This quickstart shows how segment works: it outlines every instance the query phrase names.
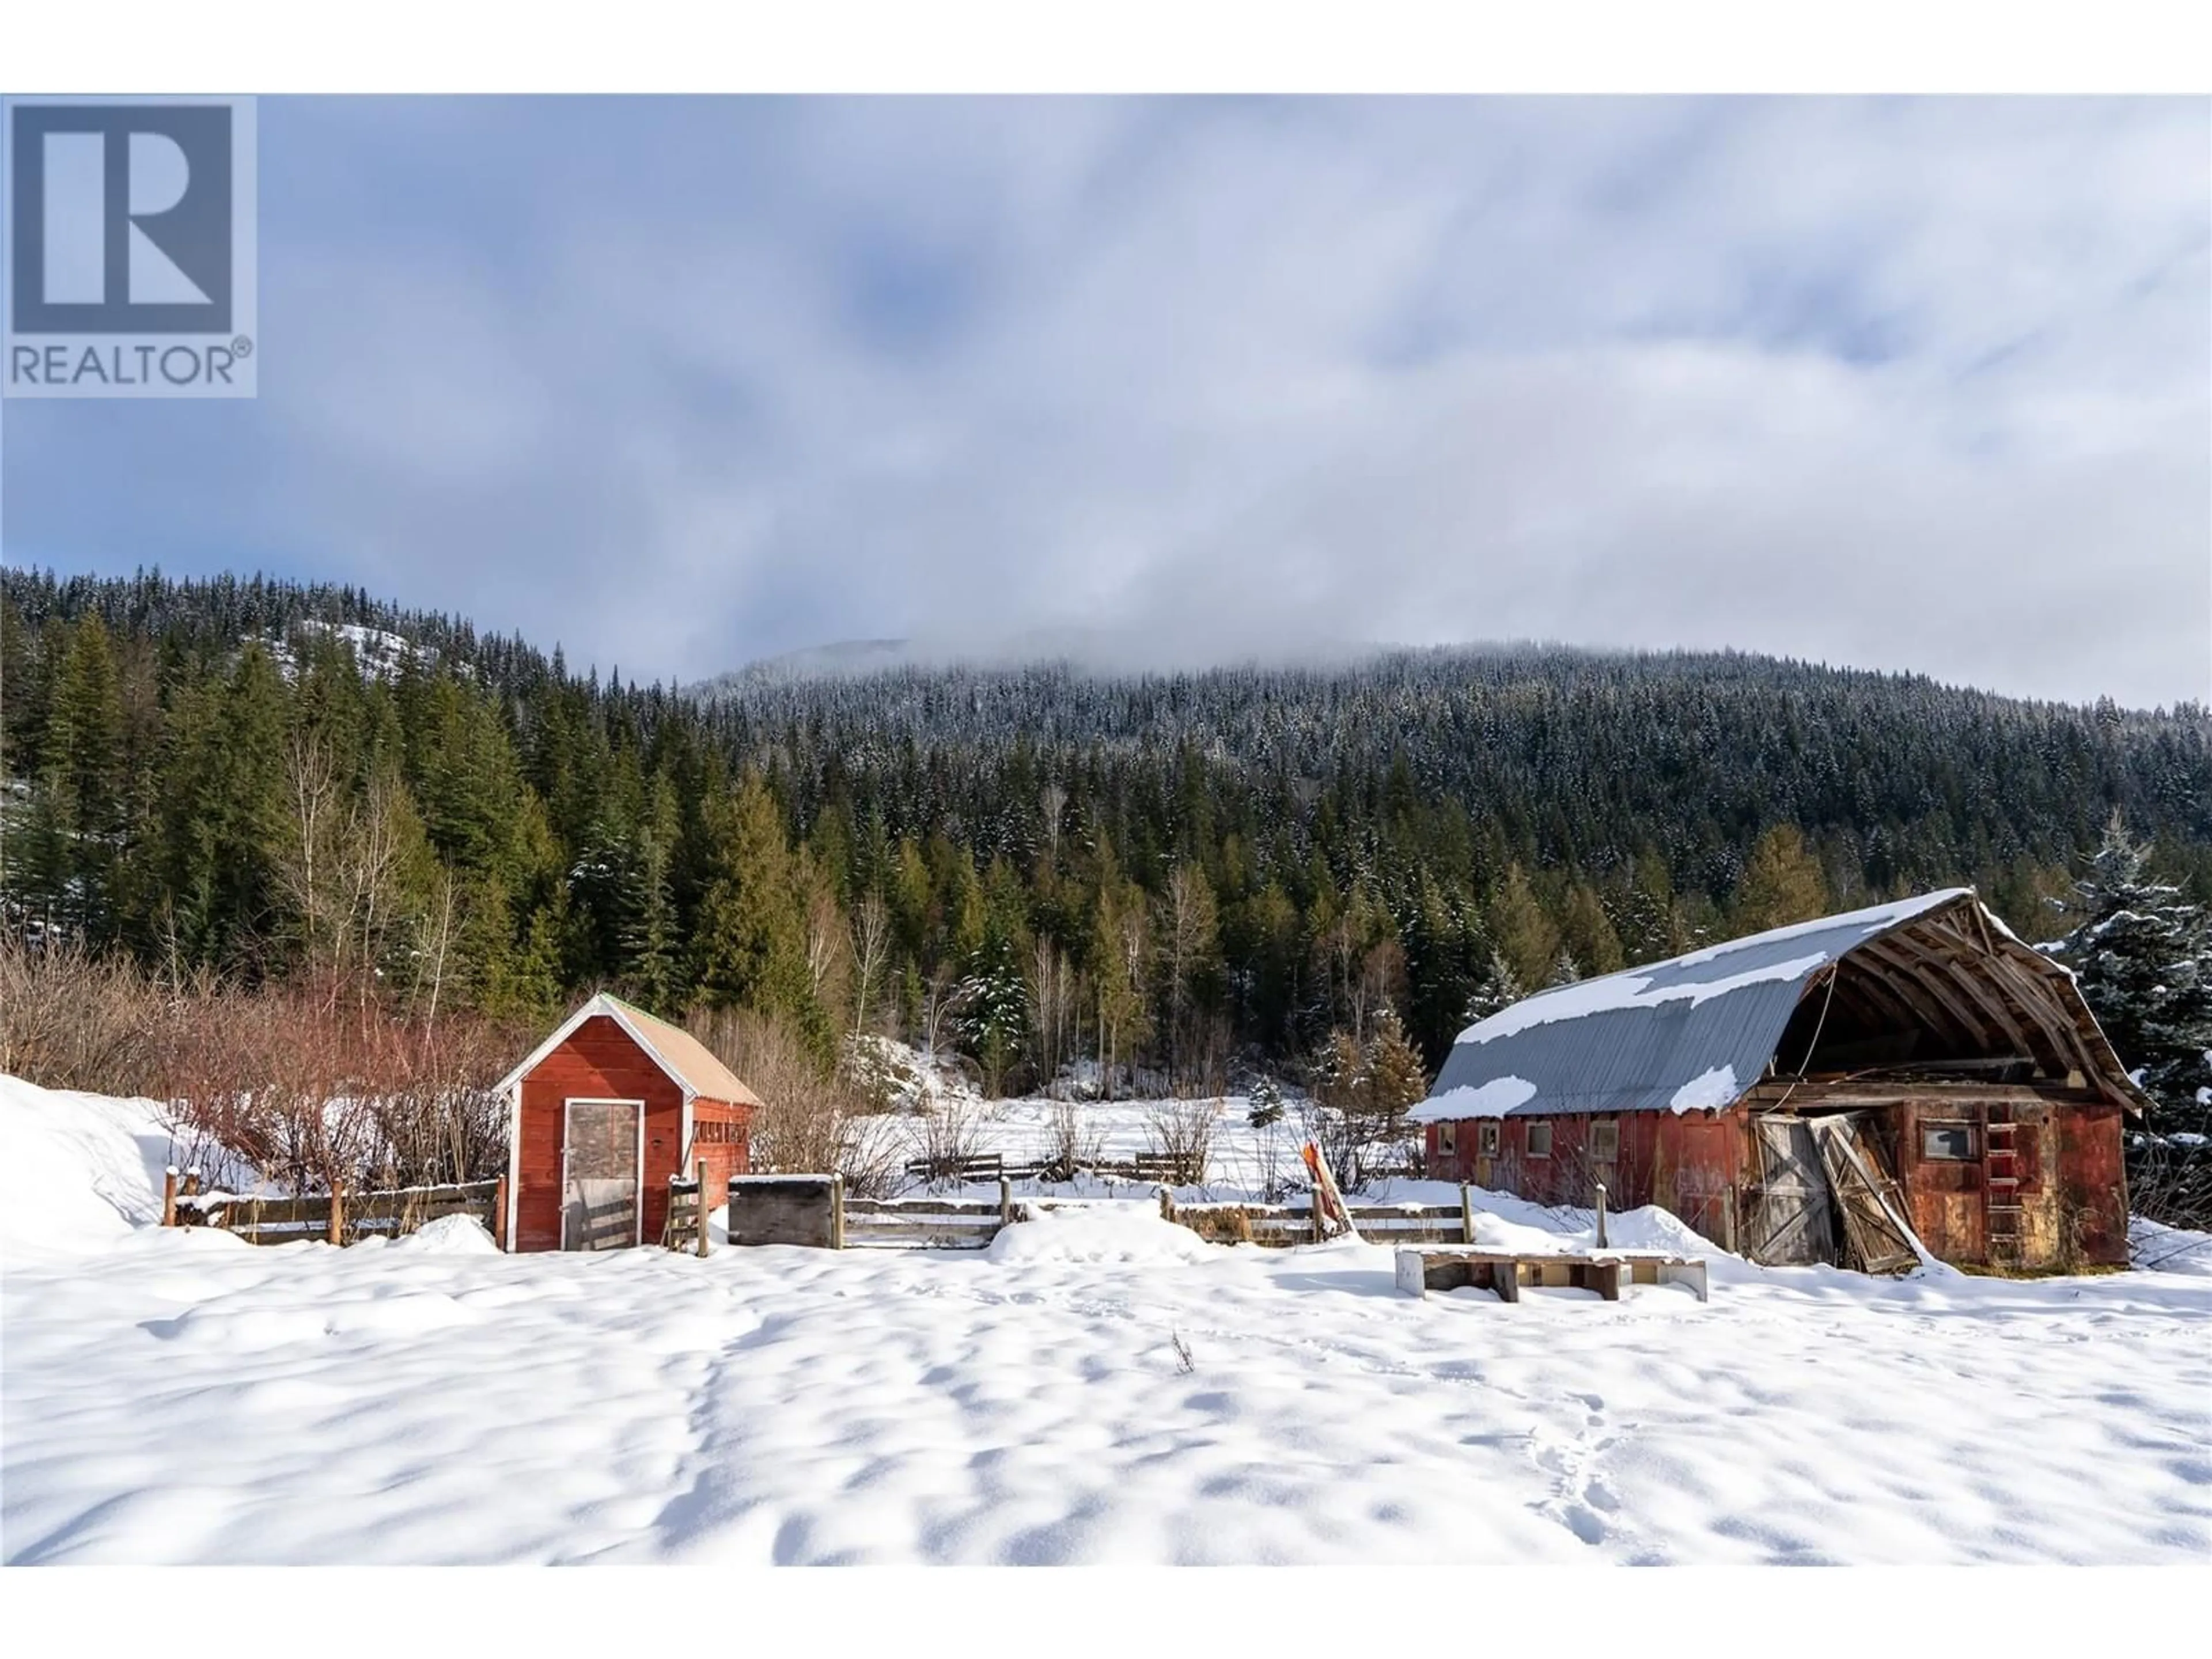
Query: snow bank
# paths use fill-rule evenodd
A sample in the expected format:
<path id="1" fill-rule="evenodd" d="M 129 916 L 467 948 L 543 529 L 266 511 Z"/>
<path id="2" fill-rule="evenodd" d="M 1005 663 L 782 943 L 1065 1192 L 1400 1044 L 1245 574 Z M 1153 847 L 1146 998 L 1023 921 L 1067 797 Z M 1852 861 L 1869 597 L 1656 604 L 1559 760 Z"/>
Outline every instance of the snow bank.
<path id="1" fill-rule="evenodd" d="M 1205 1242 L 1188 1228 L 1164 1220 L 1152 1206 L 1133 1202 L 1103 1202 L 1035 1210 L 1029 1219 L 1002 1229 L 984 1252 L 989 1259 L 1004 1264 L 1111 1263 L 1131 1266 L 1219 1261 L 1223 1248 Z"/>
<path id="2" fill-rule="evenodd" d="M 2138 1216 L 2130 1219 L 2130 1260 L 2136 1269 L 2212 1279 L 2212 1234 L 2172 1227 Z"/>
<path id="3" fill-rule="evenodd" d="M 100 1249 L 138 1225 L 159 1220 L 164 1172 L 172 1154 L 172 1141 L 157 1103 L 47 1089 L 0 1073 L 0 1253 L 9 1257 Z"/>
<path id="4" fill-rule="evenodd" d="M 252 1246 L 219 1231 L 149 1228 L 167 1142 L 149 1103 L 55 1094 L 0 1079 L 0 1209 L 66 1231 L 73 1251 L 9 1259 L 0 1279 L 0 1544 L 10 1563 L 941 1562 L 945 1563 L 2201 1562 L 2212 1549 L 2203 1406 L 2212 1274 L 2188 1265 L 2202 1237 L 2139 1225 L 2138 1245 L 2185 1247 L 2157 1271 L 2073 1279 L 1876 1280 L 1827 1268 L 1761 1269 L 1723 1255 L 1657 1209 L 1613 1215 L 1612 1244 L 1705 1255 L 1724 1289 L 1710 1305 L 1641 1289 L 1616 1304 L 1561 1290 L 1504 1309 L 1490 1297 L 1402 1297 L 1382 1244 L 1224 1249 L 1160 1219 L 1149 1200 L 1041 1210 L 981 1252 L 764 1249 L 501 1256 L 466 1217 L 378 1247 Z M 1479 1239 L 1516 1249 L 1586 1249 L 1591 1217 L 1480 1193 Z M 1403 1182 L 1389 1198 L 1456 1203 L 1455 1185 Z"/>
<path id="5" fill-rule="evenodd" d="M 392 1241 L 391 1249 L 424 1254 L 451 1255 L 498 1255 L 499 1249 L 487 1228 L 472 1215 L 453 1214 L 435 1218 L 412 1233 Z"/>

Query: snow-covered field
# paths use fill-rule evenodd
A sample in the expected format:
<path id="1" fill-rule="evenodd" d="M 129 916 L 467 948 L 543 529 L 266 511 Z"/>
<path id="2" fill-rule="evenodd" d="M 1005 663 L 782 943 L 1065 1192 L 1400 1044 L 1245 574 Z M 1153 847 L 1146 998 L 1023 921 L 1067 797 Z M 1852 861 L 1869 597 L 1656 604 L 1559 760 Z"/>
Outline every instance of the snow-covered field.
<path id="1" fill-rule="evenodd" d="M 2019 1284 L 1942 1274 L 1897 1282 L 1715 1260 L 1712 1301 L 1647 1287 L 1614 1305 L 1570 1292 L 1401 1297 L 1384 1249 L 1351 1243 L 1280 1252 L 1206 1245 L 1138 1202 L 1057 1212 L 1006 1231 L 987 1253 L 733 1251 L 503 1258 L 461 1219 L 393 1244 L 265 1247 L 144 1226 L 167 1142 L 146 1107 L 1 1083 L 0 1552 L 9 1562 L 844 1561 L 2203 1561 L 2212 1550 L 2212 1277 L 2172 1271 Z M 1487 1196 L 1485 1236 L 1571 1243 L 1544 1212 Z M 1677 1236 L 1663 1214 L 1635 1212 L 1615 1227 L 1656 1243 Z"/>

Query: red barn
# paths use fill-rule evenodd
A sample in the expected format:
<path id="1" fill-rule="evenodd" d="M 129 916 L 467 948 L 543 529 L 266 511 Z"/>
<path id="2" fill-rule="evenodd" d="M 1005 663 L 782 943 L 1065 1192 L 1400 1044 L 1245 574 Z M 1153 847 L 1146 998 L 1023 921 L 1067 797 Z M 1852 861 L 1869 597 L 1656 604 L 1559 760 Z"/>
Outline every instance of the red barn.
<path id="1" fill-rule="evenodd" d="M 604 993 L 580 1007 L 499 1085 L 510 1101 L 507 1236 L 510 1250 L 603 1249 L 659 1240 L 666 1219 L 670 1179 L 705 1161 L 710 1192 L 748 1169 L 749 1127 L 760 1100 L 691 1035 Z"/>
<path id="2" fill-rule="evenodd" d="M 1716 1243 L 1767 1263 L 1832 1262 L 1882 1270 L 1917 1262 L 1919 1249 L 1959 1265 L 2045 1268 L 2124 1264 L 2128 1250 L 2122 1120 L 2144 1104 L 2066 969 L 2013 937 L 1968 890 L 1951 890 L 1768 932 L 1546 992 L 1506 1008 L 1462 1033 L 1414 1121 L 1425 1124 L 1429 1173 L 1551 1203 L 1589 1206 L 1601 1182 L 1613 1206 L 1662 1205 Z"/>

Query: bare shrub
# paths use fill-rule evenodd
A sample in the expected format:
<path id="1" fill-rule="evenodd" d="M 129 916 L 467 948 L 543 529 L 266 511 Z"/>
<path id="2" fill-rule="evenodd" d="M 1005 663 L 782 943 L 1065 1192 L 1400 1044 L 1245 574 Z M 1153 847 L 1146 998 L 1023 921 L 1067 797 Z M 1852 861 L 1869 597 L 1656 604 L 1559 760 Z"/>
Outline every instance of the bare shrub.
<path id="1" fill-rule="evenodd" d="M 2137 1133 L 2128 1135 L 2124 1153 L 2129 1206 L 2134 1213 L 2164 1225 L 2201 1231 L 2212 1228 L 2212 1147 L 2196 1140 Z"/>
<path id="2" fill-rule="evenodd" d="M 382 1031 L 385 1041 L 363 1073 L 363 1090 L 373 1115 L 379 1160 L 378 1183 L 387 1187 L 423 1185 L 487 1178 L 504 1167 L 507 1133 L 507 1101 L 494 1087 L 513 1062 L 531 1047 L 533 1034 L 491 1019 L 449 1016 L 435 1025 L 391 1023 Z"/>
<path id="3" fill-rule="evenodd" d="M 1050 1121 L 1051 1138 L 1045 1170 L 1047 1179 L 1063 1182 L 1074 1180 L 1079 1170 L 1094 1168 L 1104 1159 L 1103 1132 L 1091 1127 L 1083 1109 L 1072 1102 L 1058 1101 L 1053 1106 Z"/>
<path id="4" fill-rule="evenodd" d="M 156 1092 L 167 1007 L 160 988 L 125 957 L 95 957 L 80 942 L 49 939 L 34 943 L 12 936 L 0 940 L 0 1070 L 49 1088 L 134 1097 Z"/>
<path id="5" fill-rule="evenodd" d="M 848 1189 L 860 1196 L 882 1196 L 896 1189 L 899 1173 L 896 1133 L 880 1127 L 876 1100 L 848 1075 L 823 1063 L 790 1021 L 748 1009 L 696 1010 L 688 1022 L 690 1030 L 752 1088 L 762 1102 L 750 1126 L 750 1168 L 763 1173 L 837 1173 L 844 1176 Z"/>
<path id="6" fill-rule="evenodd" d="M 0 1068 L 46 1086 L 162 1100 L 179 1163 L 226 1187 L 258 1178 L 297 1193 L 468 1181 L 499 1174 L 506 1158 L 506 1104 L 491 1086 L 533 1040 L 530 1032 L 473 1014 L 418 1019 L 332 975 L 251 989 L 222 984 L 204 972 L 187 983 L 163 985 L 122 956 L 96 957 L 75 943 L 0 940 Z"/>
<path id="7" fill-rule="evenodd" d="M 916 1160 L 924 1164 L 925 1177 L 933 1182 L 957 1180 L 963 1165 L 981 1154 L 983 1114 L 980 1101 L 965 1095 L 948 1094 L 916 1115 L 913 1121 L 912 1140 Z"/>
<path id="8" fill-rule="evenodd" d="M 173 1131 L 204 1166 L 229 1159 L 295 1194 L 329 1189 L 334 1182 L 357 1188 L 371 1157 L 373 1118 L 363 1103 L 349 1048 L 357 1023 L 353 1011 L 336 1012 L 321 997 L 295 990 L 250 992 L 203 985 L 179 1003 L 164 1068 Z"/>
<path id="9" fill-rule="evenodd" d="M 899 1121 L 879 1113 L 848 1118 L 844 1127 L 837 1167 L 849 1194 L 865 1198 L 884 1198 L 894 1195 L 904 1186 L 907 1142 Z"/>
<path id="10" fill-rule="evenodd" d="M 1146 1135 L 1150 1151 L 1174 1160 L 1178 1184 L 1192 1184 L 1206 1180 L 1219 1102 L 1210 1097 L 1171 1098 L 1154 1103 L 1146 1113 Z"/>
<path id="11" fill-rule="evenodd" d="M 159 1087 L 183 1157 L 232 1183 L 247 1172 L 294 1192 L 404 1187 L 489 1178 L 505 1167 L 506 1103 L 492 1086 L 530 1040 L 527 1031 L 475 1017 L 449 1017 L 437 1024 L 401 1017 L 372 1003 L 349 1006 L 327 995 L 327 986 L 307 983 L 251 991 L 202 982 L 176 997 L 169 1009 Z"/>

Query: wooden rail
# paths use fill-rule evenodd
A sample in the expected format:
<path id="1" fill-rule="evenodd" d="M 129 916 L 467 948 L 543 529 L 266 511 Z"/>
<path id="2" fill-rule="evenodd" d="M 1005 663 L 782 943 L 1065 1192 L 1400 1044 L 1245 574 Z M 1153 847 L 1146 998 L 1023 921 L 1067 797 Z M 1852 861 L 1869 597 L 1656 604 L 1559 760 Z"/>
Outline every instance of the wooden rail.
<path id="1" fill-rule="evenodd" d="M 364 1236 L 401 1237 L 449 1214 L 473 1214 L 503 1244 L 507 1187 L 506 1179 L 361 1193 L 343 1192 L 300 1197 L 265 1197 L 201 1191 L 198 1171 L 190 1172 L 181 1181 L 173 1169 L 167 1173 L 163 1196 L 164 1225 L 216 1227 L 260 1245 L 320 1238 L 334 1243 L 350 1243 Z"/>
<path id="2" fill-rule="evenodd" d="M 1027 1217 L 1027 1207 L 1016 1205 L 1012 1197 L 1012 1176 L 1000 1175 L 998 1200 L 922 1197 L 878 1200 L 842 1197 L 841 1239 L 843 1248 L 888 1244 L 921 1248 L 975 1249 L 988 1245 L 1004 1226 Z"/>
<path id="3" fill-rule="evenodd" d="M 904 1166 L 907 1176 L 934 1182 L 951 1184 L 1004 1179 L 1018 1182 L 1067 1182 L 1082 1176 L 1139 1184 L 1194 1184 L 1203 1177 L 1203 1170 L 1194 1168 L 1190 1161 L 1165 1154 L 1144 1153 L 1123 1159 L 1091 1160 L 1074 1165 L 1051 1159 L 1019 1163 L 1009 1162 L 1000 1154 L 982 1155 L 957 1160 L 911 1160 Z"/>
<path id="4" fill-rule="evenodd" d="M 1317 1209 L 1312 1205 L 1272 1205 L 1237 1202 L 1176 1204 L 1163 1193 L 1162 1216 L 1188 1227 L 1212 1242 L 1284 1247 L 1317 1242 L 1325 1235 Z M 1371 1242 L 1394 1243 L 1473 1243 L 1475 1238 L 1471 1189 L 1462 1183 L 1460 1201 L 1455 1205 L 1362 1205 L 1347 1206 L 1346 1213 L 1359 1234 Z"/>
<path id="5" fill-rule="evenodd" d="M 633 1193 L 596 1206 L 585 1206 L 581 1212 L 582 1227 L 569 1248 L 589 1251 L 624 1248 L 637 1243 L 638 1212 L 636 1197 Z"/>
<path id="6" fill-rule="evenodd" d="M 998 1200 L 921 1196 L 883 1200 L 844 1197 L 841 1205 L 845 1245 L 899 1245 L 925 1248 L 981 1248 L 1004 1227 L 1055 1202 L 1050 1199 L 1013 1200 L 1013 1174 L 1001 1174 Z M 1164 1184 L 1158 1194 L 1162 1218 L 1189 1228 L 1210 1242 L 1287 1247 L 1315 1242 L 1324 1236 L 1318 1215 L 1311 1206 L 1235 1203 L 1200 1203 L 1178 1206 Z M 1463 1186 L 1458 1205 L 1371 1205 L 1351 1206 L 1347 1212 L 1360 1233 L 1371 1242 L 1396 1244 L 1473 1243 L 1474 1234 L 1471 1190 Z"/>
<path id="7" fill-rule="evenodd" d="M 701 1258 L 709 1255 L 709 1243 L 699 1196 L 706 1184 L 706 1163 L 700 1161 L 695 1177 L 671 1176 L 670 1200 L 661 1242 L 665 1247 L 678 1249 L 692 1248 Z"/>

